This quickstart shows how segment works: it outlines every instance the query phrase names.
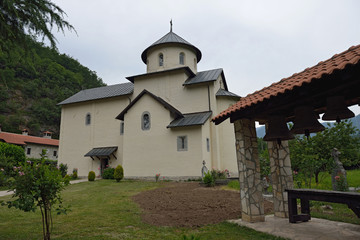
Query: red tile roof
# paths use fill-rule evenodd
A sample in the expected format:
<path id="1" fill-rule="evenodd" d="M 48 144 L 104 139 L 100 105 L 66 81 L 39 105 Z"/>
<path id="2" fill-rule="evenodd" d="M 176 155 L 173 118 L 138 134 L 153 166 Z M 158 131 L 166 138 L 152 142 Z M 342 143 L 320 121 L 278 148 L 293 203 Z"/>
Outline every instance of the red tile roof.
<path id="1" fill-rule="evenodd" d="M 339 54 L 336 54 L 328 60 L 319 62 L 318 64 L 310 68 L 307 68 L 300 73 L 296 73 L 291 76 L 253 93 L 241 98 L 238 102 L 227 109 L 223 111 L 212 119 L 216 124 L 218 124 L 230 117 L 234 113 L 245 109 L 249 107 L 262 102 L 267 99 L 285 93 L 285 91 L 291 91 L 296 87 L 300 87 L 306 83 L 311 83 L 314 79 L 319 79 L 325 74 L 331 74 L 336 70 L 340 70 L 344 69 L 348 65 L 354 65 L 359 63 L 360 59 L 360 45 L 350 47 L 348 50 L 347 50 Z"/>
<path id="2" fill-rule="evenodd" d="M 0 132 L 0 141 L 5 141 L 3 142 L 19 145 L 25 145 L 28 143 L 43 145 L 59 146 L 59 140 L 32 136 L 17 134 L 5 132 Z"/>

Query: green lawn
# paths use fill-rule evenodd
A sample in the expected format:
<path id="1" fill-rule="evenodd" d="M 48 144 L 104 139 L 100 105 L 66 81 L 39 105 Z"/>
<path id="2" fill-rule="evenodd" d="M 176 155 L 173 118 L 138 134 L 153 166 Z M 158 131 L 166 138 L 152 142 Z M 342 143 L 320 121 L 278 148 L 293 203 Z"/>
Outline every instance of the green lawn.
<path id="1" fill-rule="evenodd" d="M 125 181 L 118 183 L 112 180 L 99 180 L 94 182 L 87 182 L 71 185 L 64 190 L 62 195 L 64 200 L 65 205 L 71 205 L 71 211 L 66 215 L 53 216 L 54 225 L 52 235 L 52 239 L 162 239 L 181 239 L 184 234 L 190 239 L 191 235 L 205 239 L 281 239 L 230 223 L 223 223 L 196 228 L 155 227 L 141 222 L 141 209 L 131 200 L 131 196 L 140 192 L 158 187 L 163 185 L 163 183 L 144 182 L 134 181 Z M 0 239 L 4 240 L 9 239 L 42 239 L 42 232 L 41 215 L 39 210 L 34 213 L 26 213 L 16 209 L 9 209 L 0 205 Z M 9 197 L 1 197 L 0 200 L 5 200 L 11 198 Z"/>
<path id="2" fill-rule="evenodd" d="M 332 175 L 326 172 L 321 172 L 319 175 L 319 183 L 317 184 L 315 183 L 315 179 L 313 179 L 312 188 L 318 189 L 331 190 L 332 190 L 331 176 Z M 360 169 L 355 169 L 357 170 L 350 170 L 346 171 L 347 173 L 347 178 L 348 186 L 351 187 L 360 187 Z"/>

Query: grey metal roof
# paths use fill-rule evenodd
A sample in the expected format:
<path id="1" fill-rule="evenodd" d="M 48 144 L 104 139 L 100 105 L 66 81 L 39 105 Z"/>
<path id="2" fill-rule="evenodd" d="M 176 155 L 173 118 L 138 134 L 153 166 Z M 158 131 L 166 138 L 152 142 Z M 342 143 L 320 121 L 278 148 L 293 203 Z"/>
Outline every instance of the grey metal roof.
<path id="1" fill-rule="evenodd" d="M 127 112 L 131 107 L 135 105 L 138 100 L 144 95 L 147 94 L 157 101 L 161 104 L 172 113 L 175 115 L 175 118 L 182 117 L 183 117 L 183 114 L 178 110 L 174 107 L 161 98 L 144 89 L 126 108 L 115 118 L 119 120 L 124 120 L 124 117 Z"/>
<path id="2" fill-rule="evenodd" d="M 171 31 L 155 42 L 147 48 L 145 49 L 141 55 L 141 57 L 144 63 L 146 64 L 147 56 L 147 51 L 151 48 L 155 46 L 170 43 L 175 43 L 185 45 L 190 47 L 194 50 L 195 50 L 197 57 L 197 62 L 199 62 L 201 60 L 202 54 L 200 50 L 196 47 L 185 40 L 173 32 Z"/>
<path id="3" fill-rule="evenodd" d="M 171 122 L 167 127 L 168 128 L 172 128 L 181 127 L 198 125 L 202 125 L 209 119 L 212 114 L 212 111 L 208 111 L 206 112 L 183 114 L 185 116 L 182 118 L 176 119 Z"/>
<path id="4" fill-rule="evenodd" d="M 94 148 L 88 152 L 88 153 L 83 156 L 88 157 L 94 157 L 92 156 L 101 157 L 110 156 L 112 154 L 119 148 L 117 147 L 100 147 L 98 148 Z"/>
<path id="5" fill-rule="evenodd" d="M 241 98 L 241 97 L 233 93 L 220 88 L 217 92 L 216 95 L 216 96 L 220 96 L 231 97 Z"/>
<path id="6" fill-rule="evenodd" d="M 93 100 L 106 98 L 119 96 L 126 95 L 133 93 L 134 86 L 132 82 L 128 83 L 125 83 L 107 86 L 89 89 L 83 90 L 77 93 L 63 101 L 57 104 L 59 105 L 63 105 L 73 103 L 88 101 Z"/>
<path id="7" fill-rule="evenodd" d="M 190 78 L 185 81 L 183 85 L 189 85 L 202 83 L 206 82 L 215 81 L 218 79 L 221 74 L 223 74 L 223 69 L 221 68 L 217 69 L 215 69 L 206 71 L 198 72 L 196 75 L 196 76 Z"/>

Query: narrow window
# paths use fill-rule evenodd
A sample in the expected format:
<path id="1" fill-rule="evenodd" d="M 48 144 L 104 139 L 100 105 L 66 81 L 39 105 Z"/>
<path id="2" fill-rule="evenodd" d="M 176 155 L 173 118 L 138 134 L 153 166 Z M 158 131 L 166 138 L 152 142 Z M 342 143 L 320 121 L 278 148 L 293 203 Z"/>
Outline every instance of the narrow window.
<path id="1" fill-rule="evenodd" d="M 210 152 L 210 142 L 209 138 L 206 138 L 206 140 L 207 152 Z"/>
<path id="2" fill-rule="evenodd" d="M 148 112 L 144 112 L 142 115 L 142 120 L 141 124 L 142 130 L 149 130 L 151 126 L 150 114 Z"/>
<path id="3" fill-rule="evenodd" d="M 177 139 L 177 151 L 187 151 L 188 148 L 187 143 L 187 136 L 178 136 Z"/>
<path id="4" fill-rule="evenodd" d="M 27 155 L 30 155 L 31 153 L 31 148 L 27 148 Z"/>
<path id="5" fill-rule="evenodd" d="M 88 113 L 86 115 L 85 123 L 86 125 L 90 125 L 91 123 L 91 115 L 92 114 Z"/>
<path id="6" fill-rule="evenodd" d="M 164 58 L 163 60 L 163 55 L 161 52 L 159 55 L 159 66 L 163 66 Z"/>
<path id="7" fill-rule="evenodd" d="M 53 152 L 53 156 L 56 157 L 57 157 L 57 151 L 55 149 Z"/>
<path id="8" fill-rule="evenodd" d="M 186 64 L 184 63 L 185 59 L 183 58 L 185 58 L 185 54 L 184 53 L 180 53 L 179 56 L 179 63 L 182 65 Z"/>
<path id="9" fill-rule="evenodd" d="M 124 122 L 121 122 L 120 125 L 120 135 L 123 135 L 124 133 Z"/>
<path id="10" fill-rule="evenodd" d="M 194 68 L 196 71 L 197 67 L 197 62 L 195 57 L 194 59 Z"/>

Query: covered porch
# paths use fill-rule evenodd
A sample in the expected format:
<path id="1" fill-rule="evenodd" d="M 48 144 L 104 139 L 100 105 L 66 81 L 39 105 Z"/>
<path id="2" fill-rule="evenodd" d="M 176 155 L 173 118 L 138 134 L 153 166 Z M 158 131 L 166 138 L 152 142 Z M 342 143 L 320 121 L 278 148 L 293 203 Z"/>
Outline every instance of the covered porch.
<path id="1" fill-rule="evenodd" d="M 242 98 L 235 104 L 212 119 L 217 125 L 229 118 L 234 125 L 234 129 L 236 141 L 237 159 L 239 171 L 240 190 L 242 213 L 242 220 L 246 222 L 260 222 L 265 221 L 263 198 L 262 192 L 263 188 L 260 176 L 260 167 L 255 122 L 266 125 L 266 134 L 264 138 L 268 143 L 274 201 L 274 216 L 284 218 L 288 218 L 288 199 L 285 190 L 293 188 L 293 180 L 288 142 L 292 137 L 292 133 L 288 131 L 286 123 L 293 122 L 295 127 L 298 121 L 310 118 L 317 120 L 319 114 L 325 113 L 322 120 L 334 120 L 339 121 L 354 115 L 333 106 L 339 105 L 346 107 L 360 104 L 360 45 L 352 47 L 345 51 L 300 72 Z M 297 129 L 294 134 L 307 134 L 321 130 L 320 125 L 313 129 L 305 124 L 298 124 Z"/>
<path id="2" fill-rule="evenodd" d="M 93 161 L 98 160 L 99 162 L 99 167 L 100 175 L 102 176 L 104 170 L 109 167 L 111 158 L 117 159 L 115 152 L 117 151 L 118 147 L 116 146 L 112 146 L 110 147 L 99 147 L 91 149 L 89 152 L 84 155 L 84 157 L 90 157 Z"/>

